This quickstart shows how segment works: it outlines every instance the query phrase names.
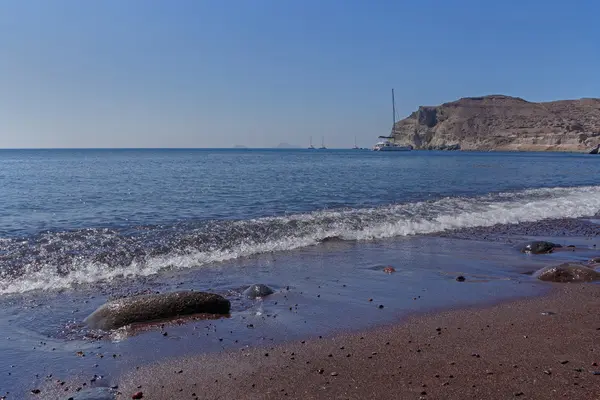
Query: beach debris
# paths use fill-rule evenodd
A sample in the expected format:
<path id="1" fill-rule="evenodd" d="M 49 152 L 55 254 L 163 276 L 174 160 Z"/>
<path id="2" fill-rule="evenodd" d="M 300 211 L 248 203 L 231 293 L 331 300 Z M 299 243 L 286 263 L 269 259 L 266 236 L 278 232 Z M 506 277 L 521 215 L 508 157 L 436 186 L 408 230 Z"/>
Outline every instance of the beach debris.
<path id="1" fill-rule="evenodd" d="M 456 281 L 461 282 L 463 282 L 467 279 L 463 276 L 461 275 L 457 277 L 456 276 Z"/>
<path id="2" fill-rule="evenodd" d="M 578 264 L 564 263 L 557 266 L 546 267 L 535 272 L 533 276 L 540 280 L 544 281 L 564 283 L 569 282 L 577 283 L 580 282 L 588 282 L 600 280 L 600 273 L 588 267 Z"/>
<path id="3" fill-rule="evenodd" d="M 395 268 L 394 268 L 391 266 L 385 266 L 387 267 L 383 268 L 383 272 L 389 274 L 396 272 Z"/>
<path id="4" fill-rule="evenodd" d="M 246 297 L 253 299 L 265 297 L 274 293 L 272 289 L 267 286 L 263 284 L 254 284 L 245 289 L 243 293 Z"/>
<path id="5" fill-rule="evenodd" d="M 141 392 L 137 392 L 132 395 L 131 398 L 135 400 L 140 399 L 144 398 L 143 397 L 143 392 L 139 391 Z"/>
<path id="6" fill-rule="evenodd" d="M 544 311 L 546 312 L 541 312 L 541 315 L 546 316 L 556 315 L 555 314 L 557 313 L 550 311 Z"/>
<path id="7" fill-rule="evenodd" d="M 545 241 L 533 241 L 522 246 L 520 252 L 528 254 L 547 254 L 552 252 L 556 248 L 562 247 L 561 245 Z"/>
<path id="8" fill-rule="evenodd" d="M 92 329 L 112 330 L 135 323 L 142 323 L 174 318 L 187 315 L 200 314 L 228 314 L 230 310 L 230 301 L 219 295 L 205 292 L 187 291 L 142 295 L 122 298 L 108 302 L 100 307 L 83 321 Z"/>

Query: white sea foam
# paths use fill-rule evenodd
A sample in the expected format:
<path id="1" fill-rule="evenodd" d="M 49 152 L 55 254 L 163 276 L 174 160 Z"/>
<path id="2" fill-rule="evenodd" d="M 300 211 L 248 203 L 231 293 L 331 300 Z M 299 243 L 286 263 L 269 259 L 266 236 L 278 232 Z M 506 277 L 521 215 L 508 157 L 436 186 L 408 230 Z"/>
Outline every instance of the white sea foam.
<path id="1" fill-rule="evenodd" d="M 337 237 L 348 240 L 370 240 L 402 236 L 435 233 L 462 228 L 487 227 L 497 224 L 511 224 L 539 221 L 552 218 L 574 218 L 594 215 L 600 212 L 600 186 L 587 187 L 536 189 L 471 198 L 446 198 L 431 202 L 417 202 L 366 209 L 353 209 L 338 211 L 324 211 L 280 217 L 274 217 L 235 222 L 234 229 L 252 232 L 254 228 L 269 226 L 286 227 L 281 235 L 264 239 L 250 236 L 224 248 L 201 250 L 174 251 L 160 256 L 148 257 L 117 268 L 82 258 L 77 258 L 65 273 L 57 273 L 57 266 L 50 263 L 41 267 L 27 267 L 16 276 L 0 272 L 0 294 L 19 293 L 35 290 L 50 290 L 70 288 L 75 285 L 111 280 L 122 277 L 131 278 L 156 274 L 166 268 L 194 268 L 260 253 L 291 250 L 316 244 L 327 237 Z"/>

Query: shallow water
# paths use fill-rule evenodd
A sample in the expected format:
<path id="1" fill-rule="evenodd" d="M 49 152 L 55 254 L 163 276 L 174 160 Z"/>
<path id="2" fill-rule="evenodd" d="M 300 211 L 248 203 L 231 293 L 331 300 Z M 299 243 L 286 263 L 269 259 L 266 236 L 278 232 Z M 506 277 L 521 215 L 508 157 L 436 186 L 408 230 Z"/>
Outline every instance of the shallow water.
<path id="1" fill-rule="evenodd" d="M 107 386 L 117 383 L 121 372 L 139 365 L 169 357 L 253 345 L 263 345 L 350 330 L 356 330 L 394 322 L 412 313 L 497 302 L 501 300 L 544 293 L 552 286 L 539 282 L 526 273 L 549 264 L 572 260 L 583 261 L 600 254 L 592 245 L 600 246 L 600 238 L 554 238 L 560 243 L 578 245 L 577 251 L 538 256 L 523 255 L 510 243 L 417 236 L 368 242 L 333 242 L 289 252 L 278 252 L 225 262 L 213 268 L 177 270 L 141 281 L 131 280 L 96 284 L 65 291 L 5 295 L 0 301 L 0 321 L 4 329 L 0 347 L 4 361 L 0 366 L 0 376 L 11 378 L 1 381 L 0 392 L 24 393 L 34 388 L 57 387 L 56 379 L 74 380 L 79 385 Z M 233 302 L 231 318 L 203 321 L 188 320 L 185 324 L 167 323 L 162 330 L 159 324 L 138 330 L 121 330 L 108 334 L 98 341 L 80 323 L 85 317 L 109 298 L 142 289 L 157 291 L 188 289 L 208 290 L 223 294 Z M 275 288 L 276 293 L 262 300 L 245 300 L 240 294 L 246 286 L 257 281 Z M 388 275 L 381 270 L 386 265 L 392 265 L 397 271 Z M 466 282 L 456 282 L 457 275 L 466 276 Z M 103 377 L 90 382 L 96 375 Z"/>

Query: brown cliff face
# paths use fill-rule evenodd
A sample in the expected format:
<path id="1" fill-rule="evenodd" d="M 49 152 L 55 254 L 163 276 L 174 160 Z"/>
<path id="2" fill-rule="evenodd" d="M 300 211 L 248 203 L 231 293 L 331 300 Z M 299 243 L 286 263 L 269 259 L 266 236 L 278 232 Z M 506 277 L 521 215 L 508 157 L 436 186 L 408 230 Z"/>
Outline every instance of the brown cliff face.
<path id="1" fill-rule="evenodd" d="M 449 149 L 513 151 L 565 151 L 588 152 L 600 144 L 600 99 L 567 100 L 541 103 L 528 102 L 523 99 L 499 95 L 481 97 L 465 98 L 438 106 L 421 107 L 407 118 L 396 123 L 394 135 L 397 143 L 412 145 L 415 149 Z"/>

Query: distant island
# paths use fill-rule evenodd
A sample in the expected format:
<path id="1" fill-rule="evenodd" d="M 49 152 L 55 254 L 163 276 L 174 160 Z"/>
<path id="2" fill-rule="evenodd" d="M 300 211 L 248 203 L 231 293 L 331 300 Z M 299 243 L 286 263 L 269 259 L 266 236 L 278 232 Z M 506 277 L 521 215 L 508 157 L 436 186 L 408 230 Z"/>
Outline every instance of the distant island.
<path id="1" fill-rule="evenodd" d="M 283 142 L 285 143 L 281 143 L 275 148 L 282 149 L 297 149 L 301 147 L 287 143 Z"/>
<path id="2" fill-rule="evenodd" d="M 418 149 L 520 151 L 545 151 L 588 152 L 600 145 L 600 98 L 588 98 L 577 100 L 567 100 L 539 103 L 529 102 L 520 98 L 501 95 L 488 95 L 490 96 L 464 98 L 437 106 L 422 106 L 407 118 L 395 123 L 393 135 L 398 144 L 409 144 Z"/>

